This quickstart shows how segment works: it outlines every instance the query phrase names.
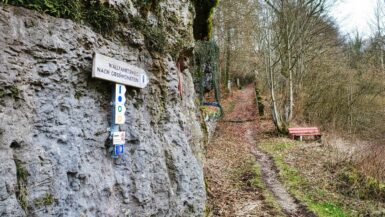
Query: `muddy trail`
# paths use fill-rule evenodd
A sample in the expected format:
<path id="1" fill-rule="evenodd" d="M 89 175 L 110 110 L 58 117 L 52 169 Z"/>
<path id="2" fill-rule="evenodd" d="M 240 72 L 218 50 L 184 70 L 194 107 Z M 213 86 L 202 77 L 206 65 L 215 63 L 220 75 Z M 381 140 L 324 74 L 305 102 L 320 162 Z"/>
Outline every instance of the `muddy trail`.
<path id="1" fill-rule="evenodd" d="M 205 168 L 206 179 L 208 187 L 208 195 L 210 216 L 315 216 L 290 195 L 279 180 L 279 176 L 272 159 L 258 148 L 257 141 L 260 136 L 266 136 L 267 129 L 260 129 L 266 127 L 266 121 L 261 128 L 261 124 L 257 117 L 257 109 L 255 105 L 255 97 L 253 85 L 246 88 L 235 92 L 222 103 L 225 110 L 225 115 L 218 125 L 217 130 L 212 141 L 207 148 L 207 160 Z M 253 185 L 258 178 L 252 171 L 253 165 L 259 164 L 262 187 Z M 268 198 L 266 194 L 271 194 L 273 198 Z M 271 205 L 276 203 L 278 207 Z"/>

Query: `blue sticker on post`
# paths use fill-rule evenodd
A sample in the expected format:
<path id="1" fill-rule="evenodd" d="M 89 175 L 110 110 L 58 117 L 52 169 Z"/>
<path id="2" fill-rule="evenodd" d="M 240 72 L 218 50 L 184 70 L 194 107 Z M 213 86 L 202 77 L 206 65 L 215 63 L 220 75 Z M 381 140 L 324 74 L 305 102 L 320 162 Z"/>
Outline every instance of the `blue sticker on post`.
<path id="1" fill-rule="evenodd" d="M 120 155 L 124 153 L 124 144 L 117 144 L 119 145 L 114 145 L 114 155 Z"/>
<path id="2" fill-rule="evenodd" d="M 121 125 L 125 123 L 125 113 L 126 109 L 125 107 L 126 97 L 125 99 L 126 87 L 123 85 L 119 84 L 115 84 L 115 102 L 114 100 L 115 108 L 115 112 L 114 117 L 115 115 L 114 122 L 116 124 Z"/>

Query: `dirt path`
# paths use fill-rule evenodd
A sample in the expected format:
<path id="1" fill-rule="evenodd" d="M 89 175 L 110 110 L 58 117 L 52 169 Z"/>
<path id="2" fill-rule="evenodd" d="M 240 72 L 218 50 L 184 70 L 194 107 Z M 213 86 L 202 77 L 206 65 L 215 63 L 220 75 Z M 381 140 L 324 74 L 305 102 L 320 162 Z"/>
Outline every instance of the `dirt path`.
<path id="1" fill-rule="evenodd" d="M 256 139 L 258 135 L 258 123 L 254 98 L 255 97 L 253 87 L 250 86 L 242 90 L 234 92 L 233 96 L 226 99 L 223 104 L 226 113 L 222 121 L 219 122 L 217 131 L 212 142 L 207 148 L 207 159 L 205 171 L 208 186 L 209 206 L 210 212 L 212 216 L 280 216 L 280 209 L 288 216 L 313 216 L 291 196 L 280 182 L 273 162 L 268 155 L 260 151 L 256 145 Z M 262 181 L 266 189 L 252 185 L 258 177 L 254 174 L 252 169 L 254 164 L 259 164 Z M 271 205 L 271 201 L 268 201 L 263 191 L 267 189 L 274 195 L 273 200 L 277 201 L 279 205 L 278 210 Z"/>
<path id="2" fill-rule="evenodd" d="M 279 180 L 278 172 L 274 165 L 274 163 L 270 156 L 265 153 L 261 151 L 256 147 L 250 151 L 255 155 L 256 159 L 261 166 L 262 178 L 268 189 L 268 190 L 272 192 L 275 198 L 280 205 L 283 211 L 289 216 L 315 216 L 314 214 L 308 211 L 306 207 L 305 207 L 289 194 L 285 188 Z M 251 141 L 255 141 L 254 137 L 252 137 L 252 131 L 247 135 Z"/>

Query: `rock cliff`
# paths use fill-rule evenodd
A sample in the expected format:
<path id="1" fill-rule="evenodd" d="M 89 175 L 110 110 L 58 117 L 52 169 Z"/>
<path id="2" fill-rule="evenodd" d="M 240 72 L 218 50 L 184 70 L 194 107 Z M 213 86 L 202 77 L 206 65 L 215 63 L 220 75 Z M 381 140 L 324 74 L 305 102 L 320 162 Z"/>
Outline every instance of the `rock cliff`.
<path id="1" fill-rule="evenodd" d="M 181 53 L 185 53 L 183 57 L 187 63 L 193 44 L 192 21 L 194 17 L 194 9 L 191 1 L 165 0 L 160 2 L 156 13 L 148 12 L 140 25 L 156 26 L 162 21 L 164 42 L 168 50 L 161 52 L 153 52 L 149 35 L 145 35 L 143 26 L 135 28 L 131 25 L 140 12 L 130 0 L 124 1 L 111 1 L 125 13 L 127 21 L 120 24 L 113 34 L 98 34 L 86 25 L 67 19 L 57 18 L 20 7 L 0 5 L 0 212 L 1 216 L 200 216 L 204 214 L 206 196 L 200 154 L 204 137 L 197 114 L 193 81 L 188 66 L 179 73 L 176 62 Z M 94 51 L 145 69 L 150 79 L 149 85 L 144 90 L 127 87 L 126 124 L 119 128 L 127 133 L 125 155 L 118 159 L 112 159 L 107 151 L 111 110 L 112 83 L 91 78 L 92 60 Z M 183 87 L 182 97 L 177 87 L 181 78 Z"/>

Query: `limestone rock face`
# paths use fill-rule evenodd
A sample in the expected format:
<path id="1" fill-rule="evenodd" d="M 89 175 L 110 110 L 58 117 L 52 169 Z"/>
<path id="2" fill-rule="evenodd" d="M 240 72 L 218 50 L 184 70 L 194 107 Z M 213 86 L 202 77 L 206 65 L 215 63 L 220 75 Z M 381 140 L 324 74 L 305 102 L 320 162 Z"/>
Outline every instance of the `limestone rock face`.
<path id="1" fill-rule="evenodd" d="M 164 216 L 203 216 L 206 197 L 202 166 L 198 157 L 203 141 L 203 135 L 196 113 L 194 87 L 189 69 L 178 72 L 175 59 L 168 54 L 155 54 L 146 49 L 142 33 L 125 26 L 120 26 L 120 37 L 105 37 L 94 32 L 88 27 L 66 19 L 55 18 L 22 8 L 0 5 L 0 212 L 0 216 Z M 108 130 L 111 116 L 111 99 L 113 83 L 91 78 L 92 60 L 94 51 L 146 69 L 150 82 L 145 89 L 126 88 L 126 124 L 119 127 L 126 132 L 125 155 L 113 160 L 107 150 L 110 143 Z M 167 39 L 169 43 L 178 40 L 192 46 L 192 10 L 190 1 L 168 0 L 161 2 L 160 9 L 169 33 Z M 119 0 L 116 4 L 128 3 L 128 11 L 138 13 L 131 2 Z M 175 24 L 167 23 L 166 16 L 175 16 L 179 21 Z M 183 89 L 182 97 L 178 89 L 179 79 L 182 79 Z"/>

